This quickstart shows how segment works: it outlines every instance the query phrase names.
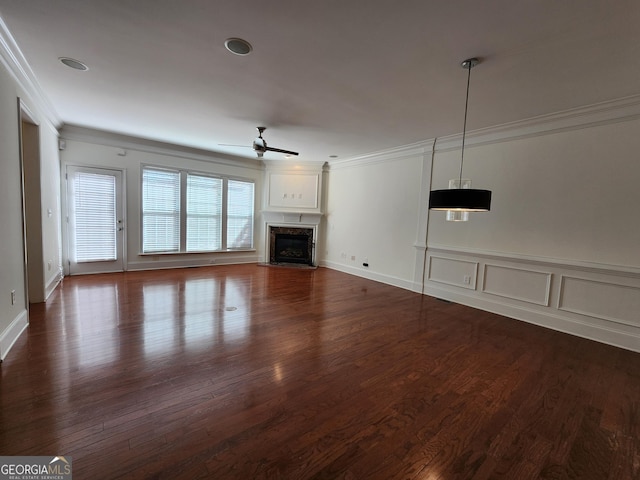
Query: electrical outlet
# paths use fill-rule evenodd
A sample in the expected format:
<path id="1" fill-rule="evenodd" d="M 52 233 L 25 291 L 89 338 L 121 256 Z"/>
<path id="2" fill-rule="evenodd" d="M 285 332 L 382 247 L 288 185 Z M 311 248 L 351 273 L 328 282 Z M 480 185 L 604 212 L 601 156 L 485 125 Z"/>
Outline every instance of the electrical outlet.
<path id="1" fill-rule="evenodd" d="M 464 284 L 465 284 L 469 285 L 471 280 L 471 277 L 467 275 L 466 274 L 463 278 Z"/>
<path id="2" fill-rule="evenodd" d="M 13 290 L 11 292 L 11 305 L 15 305 L 16 301 L 16 292 L 17 291 Z"/>

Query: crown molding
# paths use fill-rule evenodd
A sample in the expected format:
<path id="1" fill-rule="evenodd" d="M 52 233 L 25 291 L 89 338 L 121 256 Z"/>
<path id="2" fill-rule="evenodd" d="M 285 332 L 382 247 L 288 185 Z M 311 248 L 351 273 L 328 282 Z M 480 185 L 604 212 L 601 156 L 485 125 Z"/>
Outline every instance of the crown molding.
<path id="1" fill-rule="evenodd" d="M 201 161 L 235 167 L 242 167 L 262 171 L 264 170 L 262 162 L 258 159 L 254 160 L 206 150 L 163 142 L 85 127 L 75 125 L 65 124 L 60 131 L 60 137 L 65 140 L 77 141 L 105 146 L 114 147 L 120 149 L 131 150 Z"/>
<path id="2" fill-rule="evenodd" d="M 0 60 L 10 74 L 24 92 L 26 96 L 44 116 L 47 122 L 51 123 L 52 127 L 55 129 L 59 128 L 62 123 L 53 106 L 42 89 L 34 73 L 2 18 L 0 16 Z"/>
<path id="3" fill-rule="evenodd" d="M 292 173 L 304 173 L 311 172 L 315 173 L 325 171 L 327 167 L 327 162 L 323 161 L 300 161 L 292 159 L 284 160 L 266 160 L 262 159 L 267 171 L 271 172 L 273 171 L 282 172 L 284 171 Z"/>
<path id="4" fill-rule="evenodd" d="M 567 131 L 640 119 L 640 94 L 626 97 L 530 118 L 466 132 L 465 147 L 477 146 L 551 134 Z M 329 166 L 332 171 L 342 168 L 372 164 L 401 159 L 423 154 L 429 154 L 434 150 L 438 152 L 460 149 L 462 145 L 462 133 L 425 140 L 411 144 L 336 161 L 330 161 Z"/>
<path id="5" fill-rule="evenodd" d="M 409 158 L 421 157 L 426 154 L 431 155 L 435 141 L 434 139 L 424 141 L 371 153 L 340 160 L 328 161 L 328 165 L 331 170 L 337 170 L 343 168 L 354 167 L 401 160 Z"/>
<path id="6" fill-rule="evenodd" d="M 551 134 L 567 131 L 640 119 L 640 94 L 626 97 L 530 118 L 467 132 L 465 140 L 465 147 L 477 146 Z M 462 133 L 438 138 L 435 151 L 442 152 L 461 148 L 462 142 Z"/>

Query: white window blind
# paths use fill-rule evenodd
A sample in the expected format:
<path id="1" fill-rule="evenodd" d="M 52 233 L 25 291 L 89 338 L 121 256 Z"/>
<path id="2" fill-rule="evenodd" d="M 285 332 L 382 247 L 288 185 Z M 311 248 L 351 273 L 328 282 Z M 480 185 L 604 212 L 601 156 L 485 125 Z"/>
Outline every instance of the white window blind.
<path id="1" fill-rule="evenodd" d="M 228 180 L 227 209 L 227 248 L 232 249 L 253 248 L 254 183 L 235 180 Z"/>
<path id="2" fill-rule="evenodd" d="M 144 166 L 142 173 L 142 247 L 143 253 L 208 252 L 253 248 L 254 204 L 254 183 L 249 181 L 236 180 L 183 170 L 172 170 L 161 167 Z"/>
<path id="3" fill-rule="evenodd" d="M 144 168 L 143 173 L 142 189 L 143 241 L 143 253 L 164 252 L 175 252 L 180 250 L 180 172 L 172 171 Z"/>
<path id="4" fill-rule="evenodd" d="M 205 251 L 220 250 L 222 246 L 222 195 L 223 179 L 193 174 L 187 174 L 187 199 L 186 206 L 187 214 L 186 237 L 186 251 Z"/>
<path id="5" fill-rule="evenodd" d="M 107 261 L 115 260 L 117 255 L 116 248 L 116 181 L 114 176 L 79 172 L 73 178 L 74 197 L 75 246 L 76 262 Z"/>

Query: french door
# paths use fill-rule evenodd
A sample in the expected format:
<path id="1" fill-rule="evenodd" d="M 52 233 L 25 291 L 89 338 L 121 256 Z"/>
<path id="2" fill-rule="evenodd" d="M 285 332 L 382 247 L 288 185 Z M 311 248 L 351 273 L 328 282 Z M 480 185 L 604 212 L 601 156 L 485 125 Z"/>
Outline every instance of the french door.
<path id="1" fill-rule="evenodd" d="M 124 248 L 125 230 L 123 196 L 123 176 L 122 171 L 90 167 L 67 166 L 68 243 L 69 247 L 69 271 L 70 275 L 79 274 L 124 271 Z"/>

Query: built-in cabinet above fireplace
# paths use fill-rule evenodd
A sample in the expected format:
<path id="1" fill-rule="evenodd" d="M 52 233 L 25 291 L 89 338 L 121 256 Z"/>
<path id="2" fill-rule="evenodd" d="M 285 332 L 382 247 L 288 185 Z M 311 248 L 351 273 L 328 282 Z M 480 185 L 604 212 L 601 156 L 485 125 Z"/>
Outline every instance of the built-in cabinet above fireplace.
<path id="1" fill-rule="evenodd" d="M 316 246 L 318 239 L 318 233 L 323 213 L 322 205 L 323 177 L 325 164 L 316 162 L 298 163 L 266 162 L 265 184 L 262 213 L 265 237 L 264 262 L 272 264 L 295 264 L 316 265 Z"/>

